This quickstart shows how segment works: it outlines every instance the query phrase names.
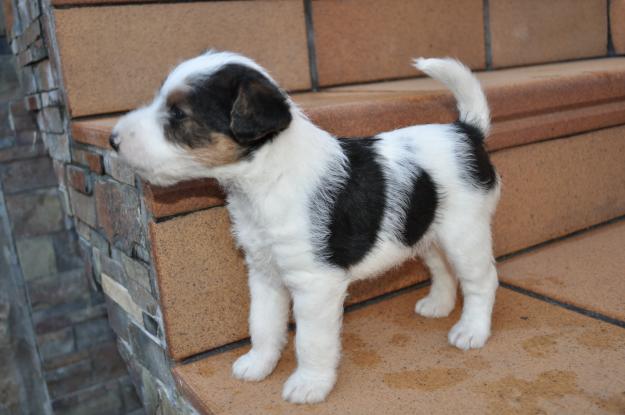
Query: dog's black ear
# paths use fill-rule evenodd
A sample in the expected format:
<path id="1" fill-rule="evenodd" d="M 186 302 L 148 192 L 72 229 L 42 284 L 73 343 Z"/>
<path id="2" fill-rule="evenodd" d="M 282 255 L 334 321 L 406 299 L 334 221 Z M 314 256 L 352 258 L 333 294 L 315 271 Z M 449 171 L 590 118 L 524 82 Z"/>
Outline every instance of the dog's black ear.
<path id="1" fill-rule="evenodd" d="M 273 84 L 267 79 L 261 76 L 245 78 L 240 82 L 237 95 L 231 111 L 230 128 L 237 141 L 242 144 L 247 144 L 279 132 L 287 128 L 292 118 L 286 96 Z"/>

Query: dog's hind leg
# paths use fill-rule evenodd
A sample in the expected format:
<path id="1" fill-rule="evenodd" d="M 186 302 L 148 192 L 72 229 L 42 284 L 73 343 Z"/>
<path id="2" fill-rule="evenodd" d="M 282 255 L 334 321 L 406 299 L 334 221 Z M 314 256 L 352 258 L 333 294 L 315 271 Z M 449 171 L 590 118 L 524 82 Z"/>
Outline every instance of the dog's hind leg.
<path id="1" fill-rule="evenodd" d="M 460 321 L 456 323 L 449 333 L 448 339 L 451 344 L 461 349 L 479 348 L 483 346 L 490 335 L 491 318 L 498 281 L 492 250 L 492 244 L 489 220 L 485 217 L 479 219 L 467 217 L 462 223 L 456 222 L 442 229 L 440 236 L 441 243 L 460 283 L 464 299 L 463 309 Z"/>
<path id="2" fill-rule="evenodd" d="M 417 302 L 415 308 L 416 313 L 425 317 L 446 317 L 454 308 L 456 299 L 457 287 L 456 280 L 450 272 L 447 267 L 442 254 L 437 246 L 432 244 L 422 256 L 423 259 L 430 271 L 432 281 L 430 290 L 428 295 Z"/>

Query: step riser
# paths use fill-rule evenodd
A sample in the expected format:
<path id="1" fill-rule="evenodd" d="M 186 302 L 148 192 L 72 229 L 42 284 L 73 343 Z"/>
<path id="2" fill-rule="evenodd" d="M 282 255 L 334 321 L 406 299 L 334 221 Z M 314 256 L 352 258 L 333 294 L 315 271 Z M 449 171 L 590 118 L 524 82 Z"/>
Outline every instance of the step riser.
<path id="1" fill-rule="evenodd" d="M 499 151 L 491 156 L 503 179 L 502 199 L 493 224 L 496 256 L 507 254 L 625 214 L 625 126 L 589 133 L 571 138 L 540 143 Z M 151 234 L 170 353 L 174 359 L 181 359 L 203 351 L 247 337 L 247 311 L 248 295 L 245 270 L 241 256 L 235 249 L 230 234 L 226 208 L 214 208 L 151 225 Z M 366 282 L 352 290 L 351 302 L 358 302 L 423 280 L 427 276 L 419 262 L 413 262 L 387 276 Z"/>
<path id="2" fill-rule="evenodd" d="M 415 71 L 408 63 L 416 56 L 455 56 L 474 69 L 485 69 L 488 64 L 486 38 L 492 45 L 492 67 L 496 68 L 592 57 L 607 56 L 607 3 L 602 0 L 571 0 L 519 2 L 512 0 L 493 2 L 490 12 L 490 32 L 485 36 L 483 0 L 461 0 L 449 4 L 435 0 L 424 0 L 417 2 L 369 0 L 353 0 L 338 2 L 312 2 L 312 15 L 316 70 L 310 70 L 306 19 L 303 1 L 222 1 L 104 5 L 95 0 L 58 0 L 55 11 L 56 33 L 60 49 L 61 63 L 72 116 L 80 116 L 129 110 L 148 101 L 172 66 L 209 48 L 233 50 L 249 55 L 267 68 L 284 87 L 291 90 L 308 90 L 315 85 L 310 73 L 317 73 L 320 87 L 414 76 Z M 86 7 L 67 7 L 75 2 Z"/>
<path id="3" fill-rule="evenodd" d="M 169 71 L 184 59 L 192 57 L 210 48 L 233 50 L 252 56 L 262 65 L 267 67 L 285 88 L 296 90 L 311 89 L 309 70 L 303 3 L 298 1 L 274 2 L 254 2 L 235 1 L 231 2 L 202 2 L 73 8 L 56 10 L 55 15 L 57 40 L 60 48 L 61 62 L 71 113 L 75 116 L 122 111 L 142 105 L 151 99 Z"/>

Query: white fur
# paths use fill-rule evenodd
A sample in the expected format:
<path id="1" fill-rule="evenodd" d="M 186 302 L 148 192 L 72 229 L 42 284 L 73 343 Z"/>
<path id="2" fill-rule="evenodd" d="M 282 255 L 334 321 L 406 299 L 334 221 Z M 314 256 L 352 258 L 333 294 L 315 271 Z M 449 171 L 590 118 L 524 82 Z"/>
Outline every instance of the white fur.
<path id="1" fill-rule="evenodd" d="M 442 59 L 426 58 L 420 58 L 414 60 L 414 66 L 431 77 L 438 80 L 444 84 L 450 89 L 457 101 L 460 120 L 467 123 L 477 125 L 486 135 L 490 128 L 490 114 L 488 104 L 478 79 L 473 76 L 468 68 L 457 60 L 448 58 Z"/>
<path id="2" fill-rule="evenodd" d="M 258 150 L 250 160 L 209 169 L 185 155 L 184 150 L 166 141 L 159 126 L 165 92 L 184 84 L 187 77 L 200 73 L 208 76 L 217 68 L 232 61 L 242 62 L 258 69 L 256 64 L 237 55 L 208 53 L 183 64 L 172 73 L 151 105 L 125 116 L 115 128 L 121 142 L 120 153 L 150 181 L 163 185 L 195 177 L 216 177 L 226 190 L 234 235 L 245 253 L 248 268 L 251 299 L 250 328 L 252 349 L 233 364 L 233 375 L 240 379 L 258 381 L 270 374 L 277 363 L 286 341 L 289 301 L 291 297 L 297 326 L 296 347 L 298 367 L 284 385 L 283 398 L 296 403 L 321 402 L 334 387 L 340 358 L 340 335 L 344 300 L 349 283 L 357 279 L 375 276 L 415 255 L 422 255 L 433 273 L 430 295 L 416 303 L 415 312 L 428 317 L 446 316 L 453 309 L 456 296 L 456 282 L 446 266 L 440 250 L 444 251 L 462 287 L 464 302 L 462 317 L 449 333 L 449 342 L 462 349 L 483 346 L 490 334 L 491 315 L 497 283 L 491 244 L 490 223 L 499 195 L 499 185 L 489 192 L 472 186 L 463 175 L 458 155 L 468 150 L 452 126 L 438 124 L 414 126 L 380 134 L 377 149 L 382 158 L 391 208 L 385 212 L 379 240 L 363 260 L 346 270 L 335 267 L 319 258 L 317 242 L 322 236 L 331 192 L 324 192 L 347 175 L 344 156 L 336 138 L 312 124 L 291 102 L 292 122 L 288 128 Z M 404 158 L 430 174 L 441 196 L 435 221 L 417 246 L 408 249 L 393 238 L 393 230 L 400 226 L 412 176 L 420 172 L 405 168 Z M 490 126 L 488 107 L 478 82 L 465 67 L 453 60 L 421 59 L 415 64 L 418 68 L 447 84 L 457 98 L 461 119 L 476 124 L 486 132 Z"/>

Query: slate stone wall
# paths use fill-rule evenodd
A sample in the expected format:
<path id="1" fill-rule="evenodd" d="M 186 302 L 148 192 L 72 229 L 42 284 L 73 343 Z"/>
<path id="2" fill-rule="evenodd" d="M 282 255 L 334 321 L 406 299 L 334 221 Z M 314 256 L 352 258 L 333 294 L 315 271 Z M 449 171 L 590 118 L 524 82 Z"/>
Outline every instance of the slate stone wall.
<path id="1" fill-rule="evenodd" d="M 91 250 L 77 233 L 66 182 L 70 181 L 87 200 L 94 190 L 87 172 L 103 173 L 102 157 L 70 148 L 63 96 L 49 49 L 48 16 L 40 1 L 3 1 L 0 31 L 0 250 L 0 415 L 43 414 L 139 414 L 144 412 L 123 360 L 118 352 L 116 337 L 109 325 L 104 293 L 94 278 Z M 104 255 L 110 255 L 105 230 L 94 230 L 87 241 L 98 241 Z M 95 216 L 95 204 L 81 207 L 86 215 Z M 73 157 L 77 164 L 66 167 Z"/>

